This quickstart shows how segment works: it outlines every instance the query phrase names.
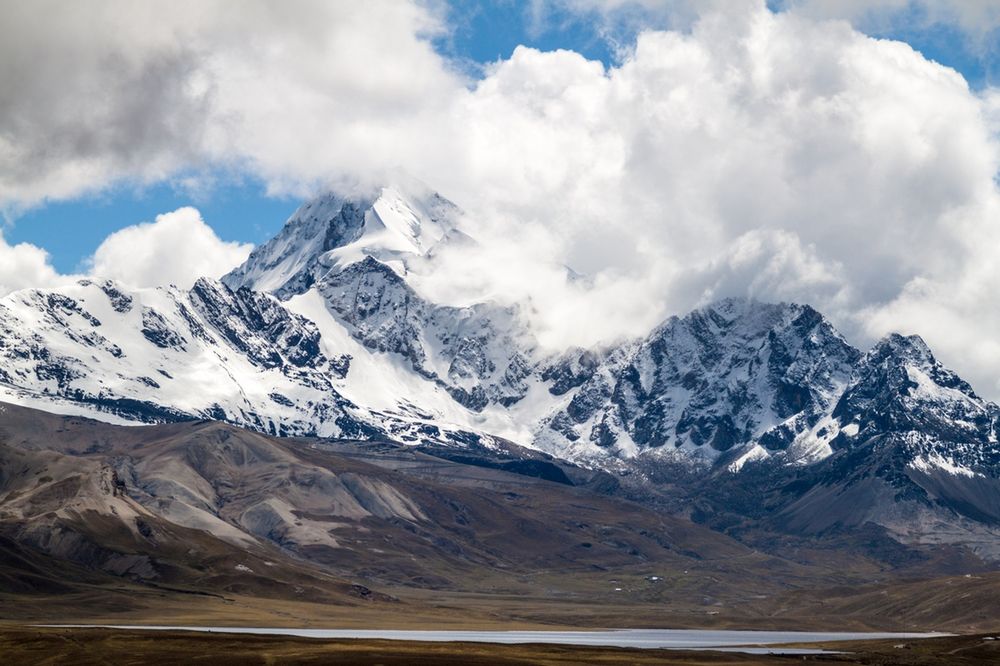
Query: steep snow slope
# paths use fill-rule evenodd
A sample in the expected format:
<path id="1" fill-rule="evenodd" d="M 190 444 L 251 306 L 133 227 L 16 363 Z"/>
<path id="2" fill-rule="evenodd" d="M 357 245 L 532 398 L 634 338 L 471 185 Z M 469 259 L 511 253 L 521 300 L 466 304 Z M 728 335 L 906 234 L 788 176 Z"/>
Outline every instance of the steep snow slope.
<path id="1" fill-rule="evenodd" d="M 324 278 L 314 287 L 323 298 L 327 306 L 348 328 L 356 339 L 372 350 L 397 354 L 408 360 L 418 374 L 444 387 L 458 402 L 475 411 L 480 411 L 489 404 L 496 403 L 507 406 L 522 399 L 527 389 L 525 380 L 531 371 L 534 342 L 515 309 L 487 303 L 460 308 L 432 304 L 418 296 L 394 270 L 372 258 L 368 257 L 337 273 Z"/>
<path id="2" fill-rule="evenodd" d="M 345 373 L 350 360 L 343 356 L 328 357 L 319 351 L 319 333 L 310 321 L 287 312 L 273 297 L 245 290 L 234 292 L 217 282 L 202 278 L 189 293 L 175 288 L 129 290 L 115 283 L 86 281 L 58 290 L 29 290 L 16 292 L 0 300 L 0 381 L 16 401 L 37 404 L 51 397 L 78 402 L 94 410 L 131 420 L 157 421 L 196 416 L 225 420 L 275 434 L 355 434 L 365 415 L 336 392 L 331 380 Z"/>
<path id="3" fill-rule="evenodd" d="M 195 418 L 222 420 L 271 434 L 361 438 L 391 437 L 408 442 L 424 441 L 455 446 L 496 446 L 489 433 L 513 434 L 509 418 L 488 420 L 459 405 L 442 385 L 415 373 L 406 359 L 372 352 L 356 341 L 322 304 L 317 309 L 308 303 L 319 295 L 313 291 L 295 300 L 306 316 L 297 314 L 269 295 L 242 288 L 234 292 L 219 281 L 201 279 L 188 291 L 171 288 L 130 290 L 116 283 L 84 281 L 58 290 L 25 290 L 0 299 L 0 394 L 10 402 L 49 409 L 58 413 L 92 415 L 114 423 L 171 421 Z"/>
<path id="4" fill-rule="evenodd" d="M 383 352 L 366 347 L 328 306 L 322 295 L 316 290 L 309 290 L 286 301 L 285 305 L 289 310 L 314 322 L 321 334 L 321 347 L 326 354 L 345 354 L 351 357 L 350 369 L 344 377 L 333 382 L 337 390 L 355 404 L 363 405 L 384 423 L 388 434 L 402 441 L 413 443 L 451 437 L 453 441 L 467 438 L 470 433 L 487 433 L 530 445 L 530 435 L 508 409 L 496 408 L 474 411 L 457 401 L 443 384 L 415 371 L 410 359 L 400 354 Z"/>

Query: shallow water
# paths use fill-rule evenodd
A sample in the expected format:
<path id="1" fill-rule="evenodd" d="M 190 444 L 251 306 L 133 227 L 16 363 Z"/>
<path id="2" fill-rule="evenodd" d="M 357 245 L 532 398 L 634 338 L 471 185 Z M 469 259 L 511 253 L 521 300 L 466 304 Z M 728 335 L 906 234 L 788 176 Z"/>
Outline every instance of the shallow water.
<path id="1" fill-rule="evenodd" d="M 478 642 L 512 644 L 534 643 L 655 649 L 705 649 L 718 648 L 730 651 L 783 654 L 817 654 L 825 651 L 812 649 L 761 647 L 777 644 L 879 639 L 904 639 L 940 636 L 945 634 L 920 633 L 805 632 L 667 629 L 627 629 L 584 631 L 483 631 L 314 629 L 251 627 L 152 626 L 131 625 L 44 625 L 52 627 L 84 626 L 89 627 L 102 626 L 119 629 L 164 630 L 290 636 L 320 639 L 351 639 L 398 640 L 440 642 Z"/>

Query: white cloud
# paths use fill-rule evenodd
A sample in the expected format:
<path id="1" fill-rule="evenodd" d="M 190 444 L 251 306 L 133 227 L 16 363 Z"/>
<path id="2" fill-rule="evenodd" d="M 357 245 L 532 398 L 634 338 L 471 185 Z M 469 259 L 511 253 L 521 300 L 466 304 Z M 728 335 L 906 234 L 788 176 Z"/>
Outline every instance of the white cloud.
<path id="1" fill-rule="evenodd" d="M 36 11 L 37 4 L 4 4 L 0 50 L 0 89 L 19 92 L 0 100 L 0 202 L 9 207 L 105 186 L 117 178 L 158 179 L 179 169 L 232 168 L 262 176 L 274 191 L 306 192 L 318 184 L 371 182 L 398 165 L 464 205 L 484 250 L 453 258 L 433 285 L 444 297 L 469 297 L 468 289 L 532 303 L 547 340 L 556 345 L 634 332 L 710 298 L 738 294 L 810 302 L 827 313 L 860 345 L 894 328 L 923 334 L 935 350 L 983 392 L 1000 397 L 999 296 L 994 265 L 999 264 L 1000 95 L 994 90 L 972 91 L 959 74 L 924 58 L 904 43 L 869 38 L 838 17 L 864 24 L 851 3 L 795 2 L 791 11 L 772 13 L 761 0 L 705 3 L 640 3 L 644 12 L 667 11 L 679 31 L 644 31 L 611 69 L 569 51 L 545 53 L 521 47 L 475 82 L 464 79 L 424 36 L 445 31 L 440 6 L 397 1 L 357 3 L 243 3 L 237 15 L 221 2 L 180 2 L 169 6 L 126 2 Z M 192 261 L 168 279 L 166 259 L 141 262 L 122 240 L 94 256 L 94 272 L 115 271 L 131 282 L 188 281 L 199 268 Z M 932 5 L 963 25 L 992 27 L 994 3 L 955 2 Z M 563 0 L 586 11 L 628 11 L 631 3 Z M 567 281 L 562 263 L 591 275 L 587 281 Z M 224 247 L 216 238 L 200 249 L 208 256 Z M 878 5 L 896 12 L 893 0 Z"/>
<path id="2" fill-rule="evenodd" d="M 87 276 L 103 279 L 112 278 L 134 287 L 149 287 L 173 284 L 189 289 L 199 277 L 220 277 L 246 259 L 253 245 L 221 240 L 193 207 L 186 207 L 156 216 L 155 221 L 133 225 L 110 234 L 84 263 Z M 0 233 L 0 296 L 25 288 L 55 288 L 85 277 L 81 274 L 61 274 L 52 266 L 48 252 L 27 242 L 9 246 Z"/>
<path id="3" fill-rule="evenodd" d="M 0 119 L 0 208 L 15 210 L 52 198 L 66 198 L 102 188 L 116 180 L 157 181 L 186 170 L 251 165 L 276 183 L 296 188 L 333 159 L 342 166 L 353 160 L 363 168 L 388 160 L 397 131 L 420 131 L 420 109 L 431 112 L 436 101 L 462 85 L 423 37 L 441 32 L 440 9 L 407 0 L 370 0 L 360 3 L 301 0 L 293 3 L 247 0 L 235 12 L 231 3 L 220 0 L 179 0 L 166 4 L 127 0 L 79 3 L 39 0 L 29 3 L 0 3 Z M 318 154 L 332 144 L 336 157 Z"/>
<path id="4" fill-rule="evenodd" d="M 813 17 L 846 19 L 861 29 L 886 30 L 896 28 L 926 29 L 934 26 L 945 25 L 953 27 L 978 40 L 986 38 L 989 33 L 1000 27 L 1000 0 L 785 0 L 781 4 L 786 8 Z M 981 43 L 977 47 L 987 46 Z"/>
<path id="5" fill-rule="evenodd" d="M 524 233 L 540 251 L 525 253 L 597 272 L 600 283 L 620 288 L 586 294 L 590 307 L 574 308 L 586 316 L 555 318 L 567 337 L 607 329 L 610 321 L 629 331 L 636 323 L 621 307 L 641 294 L 640 320 L 682 311 L 707 299 L 736 294 L 810 302 L 822 309 L 861 346 L 896 328 L 923 334 L 937 351 L 985 393 L 999 396 L 1000 357 L 996 352 L 997 277 L 983 268 L 1000 263 L 996 179 L 1000 157 L 996 133 L 996 92 L 973 93 L 957 72 L 928 61 L 903 43 L 867 38 L 844 23 L 816 21 L 793 12 L 776 14 L 746 2 L 740 8 L 704 16 L 690 31 L 641 33 L 632 56 L 608 71 L 575 55 L 521 49 L 495 67 L 463 103 L 465 136 L 453 143 L 470 151 L 453 160 L 465 167 L 460 175 L 444 175 L 463 201 L 482 205 L 508 224 L 491 244 Z M 564 303 L 574 302 L 574 289 L 556 290 L 551 281 L 532 279 L 521 291 L 542 283 Z M 478 266 L 510 267 L 510 261 L 479 261 Z M 628 300 L 598 298 L 607 294 L 630 294 Z"/>
<path id="6" fill-rule="evenodd" d="M 27 243 L 8 245 L 0 233 L 0 297 L 13 291 L 25 288 L 58 286 L 72 280 L 72 276 L 62 276 L 52 267 L 48 253 L 37 246 Z"/>
<path id="7" fill-rule="evenodd" d="M 944 26 L 964 33 L 977 49 L 990 49 L 987 39 L 1000 25 L 1000 0 L 774 0 L 769 4 L 783 11 L 791 11 L 809 18 L 846 20 L 862 31 L 923 30 Z M 540 29 L 560 10 L 572 12 L 599 21 L 602 29 L 613 33 L 649 27 L 687 29 L 702 15 L 725 8 L 744 0 L 531 0 L 529 13 Z"/>
<path id="8" fill-rule="evenodd" d="M 115 279 L 134 287 L 145 287 L 172 284 L 189 289 L 199 277 L 220 277 L 246 259 L 252 249 L 252 245 L 222 241 L 202 219 L 200 214 L 195 208 L 185 207 L 172 212 L 158 215 L 155 222 L 137 224 L 117 231 L 107 237 L 88 261 L 89 273 L 97 277 Z"/>

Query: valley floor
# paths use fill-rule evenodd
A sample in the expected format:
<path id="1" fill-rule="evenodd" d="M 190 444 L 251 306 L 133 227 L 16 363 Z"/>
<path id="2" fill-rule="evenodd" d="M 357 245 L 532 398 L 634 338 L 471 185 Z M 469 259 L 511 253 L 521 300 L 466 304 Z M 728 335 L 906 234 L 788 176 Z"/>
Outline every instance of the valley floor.
<path id="1" fill-rule="evenodd" d="M 132 633 L 110 630 L 30 628 L 40 624 L 282 627 L 360 629 L 511 630 L 624 628 L 725 629 L 980 633 L 1000 630 L 1000 571 L 966 553 L 931 546 L 908 550 L 867 530 L 817 540 L 751 532 L 746 544 L 719 531 L 613 493 L 588 476 L 578 485 L 550 480 L 561 467 L 509 468 L 502 456 L 459 456 L 390 443 L 280 439 L 210 421 L 126 428 L 7 405 L 0 418 L 0 664 L 65 663 L 184 663 L 199 653 L 218 663 L 258 663 L 260 655 L 285 663 L 602 663 L 768 663 L 764 657 L 561 647 L 421 645 L 399 643 Z M 935 663 L 934 643 L 927 649 L 866 646 L 875 663 Z M 947 648 L 944 663 L 987 663 L 992 646 L 958 642 Z"/>
<path id="2" fill-rule="evenodd" d="M 42 628 L 14 625 L 0 625 L 0 651 L 5 663 L 22 665 L 45 664 L 105 665 L 194 663 L 202 659 L 215 666 L 265 664 L 346 664 L 419 665 L 424 664 L 503 665 L 526 664 L 615 664 L 752 665 L 800 663 L 871 664 L 909 666 L 965 665 L 1000 663 L 1000 641 L 987 639 L 993 636 L 973 635 L 906 641 L 875 641 L 829 645 L 843 654 L 798 656 L 750 655 L 705 651 L 644 650 L 543 645 L 508 645 L 461 643 L 420 643 L 400 641 L 317 640 L 286 637 L 131 631 L 85 628 Z"/>

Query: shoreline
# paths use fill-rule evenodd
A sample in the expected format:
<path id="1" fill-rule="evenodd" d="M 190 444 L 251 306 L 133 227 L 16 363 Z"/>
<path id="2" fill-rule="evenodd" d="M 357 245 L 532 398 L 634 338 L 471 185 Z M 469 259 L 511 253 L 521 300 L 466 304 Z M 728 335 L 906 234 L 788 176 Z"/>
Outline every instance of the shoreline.
<path id="1" fill-rule="evenodd" d="M 1000 642 L 992 635 L 962 635 L 915 639 L 840 641 L 802 645 L 766 646 L 776 652 L 783 648 L 822 649 L 826 653 L 754 654 L 716 649 L 649 649 L 528 643 L 516 644 L 461 642 L 419 642 L 400 640 L 330 640 L 271 635 L 100 628 L 47 628 L 7 624 L 0 627 L 0 652 L 14 664 L 51 663 L 58 660 L 83 666 L 123 662 L 140 657 L 145 665 L 184 663 L 195 657 L 210 658 L 215 665 L 280 663 L 284 664 L 333 663 L 401 665 L 406 664 L 455 664 L 489 666 L 530 663 L 557 666 L 572 664 L 676 664 L 711 666 L 757 666 L 786 663 L 803 658 L 818 658 L 844 664 L 874 663 L 907 666 L 953 663 L 1000 663 Z"/>

